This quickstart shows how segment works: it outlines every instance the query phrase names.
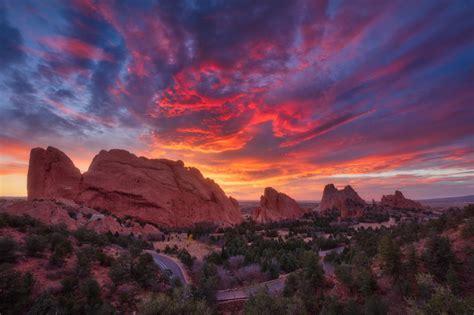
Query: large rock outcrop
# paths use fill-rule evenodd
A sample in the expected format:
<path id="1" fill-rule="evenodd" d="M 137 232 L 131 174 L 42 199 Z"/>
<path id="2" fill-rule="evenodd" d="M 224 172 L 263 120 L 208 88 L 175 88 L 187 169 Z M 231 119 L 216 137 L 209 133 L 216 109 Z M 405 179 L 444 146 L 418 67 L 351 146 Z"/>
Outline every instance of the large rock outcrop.
<path id="1" fill-rule="evenodd" d="M 254 220 L 260 223 L 264 223 L 268 222 L 301 217 L 306 211 L 300 207 L 295 200 L 283 193 L 278 192 L 274 189 L 270 187 L 266 187 L 264 191 L 264 195 L 260 198 L 260 207 L 256 208 L 252 216 Z"/>
<path id="2" fill-rule="evenodd" d="M 136 156 L 124 150 L 101 151 L 93 160 L 87 172 L 82 175 L 66 155 L 57 149 L 48 146 L 47 150 L 36 148 L 31 151 L 28 179 L 28 199 L 51 199 L 66 198 L 93 208 L 101 208 L 121 217 L 128 216 L 144 221 L 171 227 L 192 225 L 198 222 L 211 222 L 221 225 L 230 225 L 242 222 L 238 204 L 235 199 L 230 199 L 214 181 L 203 177 L 198 169 L 185 167 L 183 162 L 163 159 L 149 159 Z"/>
<path id="3" fill-rule="evenodd" d="M 365 202 L 350 185 L 346 186 L 345 185 L 344 189 L 338 190 L 333 184 L 329 184 L 324 187 L 323 196 L 319 207 L 320 211 L 336 209 L 341 212 L 341 217 L 343 218 L 356 216 L 357 217 L 362 215 L 366 204 Z"/>
<path id="4" fill-rule="evenodd" d="M 27 184 L 28 198 L 31 200 L 41 198 L 58 197 L 72 199 L 79 193 L 79 186 L 81 179 L 81 173 L 79 169 L 75 167 L 71 159 L 61 151 L 53 147 L 49 147 L 45 150 L 41 148 L 31 149 L 27 179 Z"/>
<path id="5" fill-rule="evenodd" d="M 394 195 L 386 195 L 382 196 L 381 201 L 381 206 L 400 209 L 421 209 L 423 208 L 421 204 L 421 203 L 405 198 L 402 192 L 396 190 Z"/>

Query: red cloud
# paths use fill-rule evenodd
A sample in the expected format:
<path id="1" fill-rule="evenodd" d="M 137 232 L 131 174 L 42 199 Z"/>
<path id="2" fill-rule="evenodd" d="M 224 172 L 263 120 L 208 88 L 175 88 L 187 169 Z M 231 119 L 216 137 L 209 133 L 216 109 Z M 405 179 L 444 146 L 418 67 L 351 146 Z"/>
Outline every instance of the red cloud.
<path id="1" fill-rule="evenodd" d="M 44 45 L 50 49 L 73 56 L 77 58 L 93 60 L 102 60 L 113 62 L 114 60 L 113 56 L 107 53 L 101 48 L 76 39 L 60 36 L 51 36 L 49 37 L 44 37 L 39 40 L 40 43 Z"/>

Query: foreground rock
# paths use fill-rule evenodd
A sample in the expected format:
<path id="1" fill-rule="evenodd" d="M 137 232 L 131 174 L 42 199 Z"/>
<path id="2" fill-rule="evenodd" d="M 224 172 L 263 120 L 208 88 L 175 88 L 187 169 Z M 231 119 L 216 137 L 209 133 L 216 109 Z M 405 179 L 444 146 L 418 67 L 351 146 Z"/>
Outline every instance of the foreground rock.
<path id="1" fill-rule="evenodd" d="M 397 190 L 396 190 L 394 195 L 386 195 L 382 196 L 381 201 L 381 206 L 394 208 L 401 209 L 422 209 L 423 207 L 420 203 L 404 197 L 403 193 Z"/>
<path id="2" fill-rule="evenodd" d="M 143 221 L 170 227 L 189 226 L 199 222 L 211 222 L 220 225 L 232 225 L 242 221 L 237 201 L 227 197 L 220 187 L 211 179 L 204 178 L 197 168 L 184 167 L 183 162 L 163 159 L 149 159 L 136 156 L 124 150 L 101 151 L 93 160 L 87 172 L 81 174 L 67 156 L 57 148 L 50 147 L 46 149 L 36 148 L 31 151 L 30 166 L 28 173 L 28 200 L 66 198 L 89 207 L 107 210 L 119 217 L 129 216 Z"/>
<path id="3" fill-rule="evenodd" d="M 320 211 L 323 211 L 335 209 L 339 210 L 342 218 L 353 217 L 357 217 L 362 216 L 366 203 L 357 193 L 351 186 L 345 186 L 344 189 L 338 190 L 333 184 L 329 184 L 324 187 L 323 196 L 319 207 Z"/>
<path id="4" fill-rule="evenodd" d="M 252 216 L 254 220 L 260 223 L 264 223 L 268 222 L 301 217 L 306 211 L 300 207 L 295 200 L 283 193 L 277 192 L 274 188 L 268 187 L 264 189 L 264 194 L 261 198 L 260 203 L 260 207 L 255 210 Z"/>
<path id="5" fill-rule="evenodd" d="M 68 230 L 76 230 L 82 227 L 83 228 L 91 229 L 99 233 L 106 233 L 110 231 L 115 234 L 141 236 L 151 240 L 159 239 L 162 235 L 158 228 L 150 224 L 145 224 L 130 220 L 120 220 L 113 216 L 101 213 L 93 209 L 79 205 L 72 201 L 68 200 L 36 200 L 32 201 L 16 200 L 3 200 L 0 200 L 0 213 L 5 213 L 19 216 L 26 215 L 36 219 L 48 225 L 64 224 Z"/>

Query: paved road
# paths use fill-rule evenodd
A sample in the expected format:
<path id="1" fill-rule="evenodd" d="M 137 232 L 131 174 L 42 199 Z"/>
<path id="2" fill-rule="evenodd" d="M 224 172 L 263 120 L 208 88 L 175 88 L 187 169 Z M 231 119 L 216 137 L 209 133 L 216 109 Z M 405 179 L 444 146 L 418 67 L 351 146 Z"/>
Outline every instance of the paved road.
<path id="1" fill-rule="evenodd" d="M 222 302 L 241 300 L 246 300 L 252 295 L 256 293 L 262 288 L 266 288 L 270 294 L 277 294 L 283 291 L 286 280 L 286 276 L 273 280 L 242 288 L 225 290 L 219 290 L 216 295 L 217 301 Z M 187 277 L 185 275 L 186 271 L 175 261 L 169 256 L 152 251 L 146 251 L 153 256 L 154 262 L 163 270 L 169 269 L 174 277 L 179 278 L 184 285 L 188 285 Z M 337 248 L 325 251 L 320 251 L 319 255 L 321 258 L 321 263 L 324 270 L 325 274 L 330 275 L 334 274 L 334 267 L 329 263 L 325 263 L 323 260 L 325 255 L 336 250 L 337 253 L 343 252 L 344 246 L 342 246 Z"/>
<path id="2" fill-rule="evenodd" d="M 153 257 L 155 264 L 159 266 L 160 269 L 165 270 L 167 269 L 171 271 L 172 275 L 173 276 L 179 279 L 183 285 L 187 285 L 188 283 L 187 279 L 188 279 L 185 275 L 186 270 L 183 270 L 181 266 L 171 258 L 169 256 L 155 252 L 155 251 L 148 250 L 147 252 Z"/>
<path id="3" fill-rule="evenodd" d="M 256 294 L 261 288 L 266 288 L 270 294 L 277 294 L 283 291 L 285 285 L 286 277 L 282 277 L 277 279 L 261 283 L 251 286 L 243 288 L 235 289 L 223 290 L 219 290 L 216 295 L 216 297 L 218 302 L 224 302 L 234 300 L 246 300 L 252 295 Z"/>

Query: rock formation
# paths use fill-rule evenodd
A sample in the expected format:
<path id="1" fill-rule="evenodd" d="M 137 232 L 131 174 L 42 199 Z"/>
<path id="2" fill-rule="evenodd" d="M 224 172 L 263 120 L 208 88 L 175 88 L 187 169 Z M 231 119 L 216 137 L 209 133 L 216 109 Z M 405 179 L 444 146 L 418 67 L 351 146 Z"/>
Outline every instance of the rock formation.
<path id="1" fill-rule="evenodd" d="M 107 210 L 119 217 L 129 216 L 143 221 L 171 227 L 192 225 L 198 222 L 211 222 L 220 225 L 232 225 L 242 221 L 237 201 L 226 196 L 222 190 L 213 180 L 204 178 L 197 168 L 184 167 L 184 162 L 161 159 L 149 159 L 136 156 L 124 150 L 101 151 L 93 160 L 87 172 L 82 174 L 65 154 L 57 149 L 48 146 L 47 150 L 36 148 L 31 151 L 28 179 L 28 200 L 66 198 L 89 207 Z"/>
<path id="2" fill-rule="evenodd" d="M 320 211 L 335 209 L 340 210 L 342 218 L 358 216 L 362 216 L 365 206 L 365 202 L 350 185 L 346 186 L 342 190 L 338 190 L 333 184 L 329 184 L 324 187 L 323 196 L 319 207 Z"/>
<path id="3" fill-rule="evenodd" d="M 46 150 L 39 148 L 35 148 L 31 150 L 27 180 L 27 185 L 28 197 L 30 200 L 39 198 L 52 197 L 59 197 L 69 199 L 73 199 L 79 193 L 79 186 L 81 179 L 81 173 L 79 169 L 75 167 L 73 163 L 69 157 L 58 149 L 49 146 Z"/>
<path id="4" fill-rule="evenodd" d="M 394 195 L 386 195 L 382 196 L 381 201 L 381 206 L 402 209 L 421 209 L 423 208 L 421 204 L 421 203 L 405 198 L 402 192 L 396 190 Z"/>
<path id="5" fill-rule="evenodd" d="M 301 217 L 306 211 L 300 207 L 295 200 L 283 193 L 278 192 L 274 189 L 270 187 L 266 187 L 264 191 L 264 195 L 260 198 L 260 207 L 256 208 L 252 216 L 254 220 L 260 223 L 264 223 L 268 222 Z"/>
<path id="6" fill-rule="evenodd" d="M 161 232 L 154 226 L 150 224 L 141 224 L 132 220 L 118 220 L 115 217 L 101 213 L 96 210 L 83 206 L 79 205 L 72 201 L 68 200 L 34 200 L 30 201 L 16 200 L 3 200 L 0 200 L 0 213 L 6 213 L 19 216 L 24 215 L 30 216 L 48 225 L 63 224 L 70 230 L 75 230 L 82 227 L 93 230 L 99 233 L 104 233 L 109 232 L 125 235 L 143 236 L 149 239 L 155 239 L 162 236 Z"/>

